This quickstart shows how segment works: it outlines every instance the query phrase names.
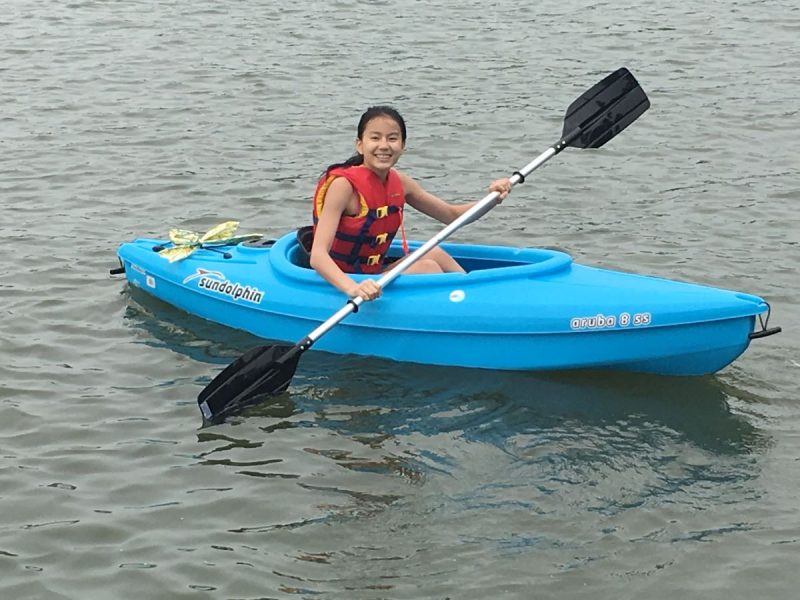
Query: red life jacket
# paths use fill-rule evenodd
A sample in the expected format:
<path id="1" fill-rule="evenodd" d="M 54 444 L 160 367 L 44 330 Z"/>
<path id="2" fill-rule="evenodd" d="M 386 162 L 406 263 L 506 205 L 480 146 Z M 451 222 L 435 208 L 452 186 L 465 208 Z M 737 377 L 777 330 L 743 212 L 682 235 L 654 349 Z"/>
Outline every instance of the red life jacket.
<path id="1" fill-rule="evenodd" d="M 313 219 L 315 230 L 328 188 L 335 178 L 344 177 L 352 186 L 358 197 L 361 212 L 355 216 L 342 215 L 329 254 L 336 264 L 346 273 L 379 273 L 384 270 L 386 255 L 397 231 L 402 225 L 404 190 L 399 175 L 391 169 L 385 183 L 369 168 L 361 166 L 332 169 L 320 180 L 314 196 Z"/>

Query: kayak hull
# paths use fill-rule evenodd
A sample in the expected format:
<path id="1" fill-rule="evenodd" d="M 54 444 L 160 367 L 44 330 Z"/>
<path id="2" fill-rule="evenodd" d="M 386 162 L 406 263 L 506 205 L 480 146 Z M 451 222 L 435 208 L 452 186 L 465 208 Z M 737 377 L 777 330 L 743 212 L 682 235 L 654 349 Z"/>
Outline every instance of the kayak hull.
<path id="1" fill-rule="evenodd" d="M 549 370 L 603 368 L 673 375 L 703 375 L 723 369 L 747 349 L 757 316 L 768 311 L 768 305 L 757 296 L 721 289 L 578 265 L 565 253 L 544 249 L 445 244 L 444 248 L 464 265 L 468 273 L 401 276 L 386 289 L 381 300 L 363 304 L 357 314 L 350 315 L 316 342 L 313 349 L 427 364 L 503 370 Z M 118 255 L 130 284 L 189 313 L 270 340 L 295 343 L 342 307 L 346 299 L 312 270 L 299 264 L 302 256 L 294 234 L 287 234 L 272 245 L 258 244 L 199 250 L 181 262 L 169 263 L 153 249 L 170 245 L 163 240 L 142 239 L 120 245 Z"/>

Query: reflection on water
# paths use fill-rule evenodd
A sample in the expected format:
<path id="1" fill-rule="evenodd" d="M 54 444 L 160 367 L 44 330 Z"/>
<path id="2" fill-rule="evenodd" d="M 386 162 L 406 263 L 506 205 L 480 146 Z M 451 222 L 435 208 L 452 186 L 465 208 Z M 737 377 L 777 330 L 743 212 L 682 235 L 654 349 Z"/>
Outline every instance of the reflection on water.
<path id="1" fill-rule="evenodd" d="M 241 564 L 267 564 L 285 593 L 315 595 L 334 590 L 373 592 L 412 597 L 420 582 L 476 581 L 458 565 L 475 564 L 471 552 L 514 562 L 525 557 L 514 579 L 527 580 L 533 563 L 542 577 L 581 569 L 591 577 L 628 577 L 656 573 L 669 563 L 677 545 L 716 540 L 755 527 L 741 517 L 741 502 L 760 502 L 759 457 L 770 444 L 765 433 L 730 409 L 727 399 L 736 392 L 715 378 L 673 378 L 594 371 L 535 374 L 432 367 L 311 351 L 303 356 L 289 391 L 218 426 L 200 428 L 200 413 L 186 427 L 198 427 L 197 469 L 212 469 L 227 484 L 198 490 L 215 494 L 226 509 L 217 527 L 238 560 L 235 577 L 253 577 Z M 224 365 L 260 340 L 214 325 L 134 292 L 125 318 L 130 326 L 144 332 L 145 343 L 164 347 L 202 363 L 204 374 L 195 380 L 197 393 Z M 266 494 L 269 519 L 238 512 L 239 499 L 254 489 Z M 293 549 L 277 557 L 270 551 L 277 545 Z M 696 515 L 715 514 L 715 526 Z"/>
<path id="2" fill-rule="evenodd" d="M 328 428 L 375 448 L 389 446 L 389 441 L 401 436 L 455 434 L 469 442 L 495 445 L 521 460 L 535 460 L 557 436 L 571 430 L 585 439 L 588 431 L 596 432 L 597 452 L 570 450 L 586 459 L 600 452 L 620 453 L 637 451 L 630 432 L 638 432 L 640 443 L 656 445 L 680 441 L 714 454 L 733 455 L 759 451 L 767 443 L 762 434 L 744 418 L 731 413 L 725 397 L 735 391 L 725 387 L 714 377 L 679 378 L 600 371 L 545 373 L 501 372 L 427 366 L 311 351 L 302 358 L 289 393 L 247 411 L 242 418 L 270 421 L 259 428 L 267 434 L 278 428 L 309 426 Z M 159 344 L 203 362 L 224 365 L 247 348 L 262 342 L 250 335 L 221 327 L 179 311 L 147 296 L 135 289 L 127 317 L 135 326 L 147 330 L 155 339 L 146 343 Z M 359 462 L 350 457 L 329 452 L 330 457 L 351 469 Z M 208 379 L 218 371 L 209 368 Z"/>

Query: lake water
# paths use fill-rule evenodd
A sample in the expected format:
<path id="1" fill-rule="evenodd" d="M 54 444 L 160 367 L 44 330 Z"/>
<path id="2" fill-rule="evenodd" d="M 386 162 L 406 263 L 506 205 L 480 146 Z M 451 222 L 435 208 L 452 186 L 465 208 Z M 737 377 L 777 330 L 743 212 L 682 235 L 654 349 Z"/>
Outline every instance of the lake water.
<path id="1" fill-rule="evenodd" d="M 790 0 L 602 3 L 441 0 L 396 2 L 100 1 L 9 0 L 0 18 L 0 335 L 0 597 L 11 599 L 343 598 L 352 599 L 621 598 L 794 599 L 798 597 L 800 412 L 799 181 L 800 7 Z M 368 104 L 393 102 L 407 118 L 410 147 L 400 166 L 448 200 L 480 198 L 490 180 L 520 168 L 558 139 L 566 106 L 601 77 L 620 66 L 629 66 L 651 98 L 652 109 L 598 152 L 567 150 L 517 188 L 501 207 L 455 235 L 453 241 L 560 247 L 581 262 L 727 287 L 765 297 L 783 334 L 754 342 L 743 358 L 714 376 L 687 379 L 593 373 L 524 374 L 432 368 L 308 352 L 286 396 L 221 426 L 201 428 L 195 396 L 217 371 L 258 340 L 189 316 L 135 293 L 110 274 L 118 244 L 133 237 L 162 236 L 174 226 L 203 231 L 229 218 L 273 237 L 308 222 L 315 178 L 326 165 L 351 154 L 358 116 Z M 411 237 L 431 236 L 440 226 L 419 214 L 408 216 Z"/>

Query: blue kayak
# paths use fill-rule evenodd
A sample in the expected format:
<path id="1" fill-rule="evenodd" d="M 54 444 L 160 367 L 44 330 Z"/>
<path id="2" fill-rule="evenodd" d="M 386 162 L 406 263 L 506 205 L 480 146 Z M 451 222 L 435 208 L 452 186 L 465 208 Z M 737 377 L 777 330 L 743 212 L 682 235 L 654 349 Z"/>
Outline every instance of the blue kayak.
<path id="1" fill-rule="evenodd" d="M 402 275 L 375 301 L 366 303 L 318 341 L 313 348 L 336 353 L 349 353 L 417 363 L 503 370 L 548 370 L 602 368 L 675 375 L 698 375 L 716 372 L 744 353 L 751 339 L 777 332 L 779 328 L 767 329 L 769 306 L 761 297 L 739 292 L 575 264 L 568 254 L 554 250 L 481 245 L 441 244 L 466 270 L 467 274 Z M 117 253 L 129 283 L 153 296 L 197 316 L 271 340 L 294 343 L 337 311 L 347 299 L 308 266 L 294 231 L 275 241 L 257 240 L 224 247 L 201 248 L 179 262 L 169 262 L 157 252 L 172 245 L 160 239 L 141 239 L 121 245 Z"/>

